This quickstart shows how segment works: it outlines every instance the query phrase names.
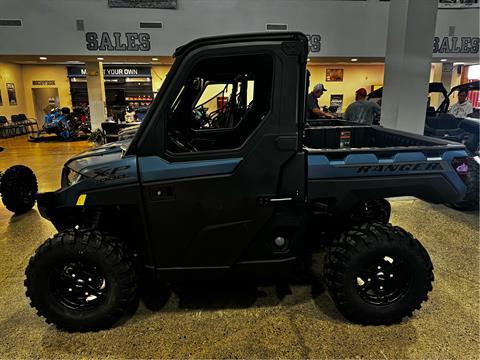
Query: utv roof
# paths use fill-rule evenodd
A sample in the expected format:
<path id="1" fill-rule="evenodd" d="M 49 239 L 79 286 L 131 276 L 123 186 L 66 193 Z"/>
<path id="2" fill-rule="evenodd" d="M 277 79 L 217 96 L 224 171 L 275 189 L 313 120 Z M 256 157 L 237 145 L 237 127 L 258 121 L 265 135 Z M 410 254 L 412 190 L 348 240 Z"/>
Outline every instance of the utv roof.
<path id="1" fill-rule="evenodd" d="M 269 33 L 264 32 L 260 33 L 256 33 L 234 34 L 199 38 L 177 48 L 172 57 L 177 57 L 182 55 L 189 51 L 190 51 L 201 46 L 237 43 L 243 42 L 264 41 L 303 41 L 305 48 L 308 54 L 308 42 L 306 36 L 300 32 L 279 32 Z"/>
<path id="2" fill-rule="evenodd" d="M 456 86 L 451 89 L 450 93 L 452 93 L 456 91 L 464 90 L 471 91 L 479 91 L 480 89 L 480 81 L 472 81 L 474 82 L 470 82 L 459 85 Z"/>
<path id="3" fill-rule="evenodd" d="M 429 93 L 441 93 L 445 95 L 446 97 L 447 93 L 447 92 L 445 88 L 441 82 L 433 82 L 429 84 Z M 367 97 L 368 99 L 375 98 L 382 98 L 383 92 L 383 87 L 380 88 L 371 92 Z"/>

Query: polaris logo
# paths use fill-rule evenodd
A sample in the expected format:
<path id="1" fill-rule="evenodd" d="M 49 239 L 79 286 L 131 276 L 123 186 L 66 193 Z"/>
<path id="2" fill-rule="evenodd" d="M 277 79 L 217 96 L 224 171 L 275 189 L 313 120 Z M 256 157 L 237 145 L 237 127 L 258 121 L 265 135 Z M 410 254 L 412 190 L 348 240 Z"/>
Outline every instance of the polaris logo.
<path id="1" fill-rule="evenodd" d="M 424 163 L 412 163 L 400 164 L 378 165 L 366 165 L 358 167 L 357 173 L 381 173 L 390 172 L 413 171 L 425 171 L 442 170 L 442 165 L 438 162 L 433 163 L 431 162 Z"/>

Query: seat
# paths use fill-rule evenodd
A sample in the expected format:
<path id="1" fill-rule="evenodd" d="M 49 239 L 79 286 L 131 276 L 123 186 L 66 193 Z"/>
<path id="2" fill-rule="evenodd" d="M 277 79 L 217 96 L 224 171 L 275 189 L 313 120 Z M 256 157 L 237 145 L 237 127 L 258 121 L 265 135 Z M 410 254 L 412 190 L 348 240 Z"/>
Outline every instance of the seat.
<path id="1" fill-rule="evenodd" d="M 14 128 L 12 124 L 8 122 L 7 117 L 3 116 L 0 116 L 0 137 L 6 138 L 7 137 L 14 136 L 15 134 Z"/>
<path id="2" fill-rule="evenodd" d="M 37 119 L 29 118 L 23 113 L 19 113 L 18 116 L 25 124 L 29 129 L 29 133 L 33 133 L 34 131 L 34 127 L 36 127 L 36 131 L 38 132 L 39 128 L 38 129 L 38 124 L 36 120 Z"/>
<path id="3" fill-rule="evenodd" d="M 119 125 L 117 123 L 113 122 L 102 122 L 101 125 L 102 129 L 105 134 L 106 140 L 108 142 L 112 142 L 118 140 Z"/>

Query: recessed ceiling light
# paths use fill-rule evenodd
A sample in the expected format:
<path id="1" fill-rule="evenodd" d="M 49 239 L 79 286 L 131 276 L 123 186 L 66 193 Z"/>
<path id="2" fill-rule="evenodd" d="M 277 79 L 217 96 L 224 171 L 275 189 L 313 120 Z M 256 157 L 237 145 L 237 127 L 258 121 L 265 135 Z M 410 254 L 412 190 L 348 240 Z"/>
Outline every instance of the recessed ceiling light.
<path id="1" fill-rule="evenodd" d="M 351 60 L 352 62 L 356 62 L 359 60 L 356 58 L 352 58 Z"/>
<path id="2" fill-rule="evenodd" d="M 439 60 L 442 62 L 446 62 L 448 60 L 444 58 Z"/>
<path id="3" fill-rule="evenodd" d="M 43 57 L 43 56 L 38 59 L 42 60 L 47 60 L 47 57 Z"/>
<path id="4" fill-rule="evenodd" d="M 97 57 L 97 60 L 101 60 L 100 61 L 105 59 L 102 57 Z"/>
<path id="5" fill-rule="evenodd" d="M 310 62 L 312 60 L 309 58 L 307 58 L 307 62 Z"/>
<path id="6" fill-rule="evenodd" d="M 159 59 L 154 57 L 153 59 L 152 57 L 152 61 L 158 61 Z"/>

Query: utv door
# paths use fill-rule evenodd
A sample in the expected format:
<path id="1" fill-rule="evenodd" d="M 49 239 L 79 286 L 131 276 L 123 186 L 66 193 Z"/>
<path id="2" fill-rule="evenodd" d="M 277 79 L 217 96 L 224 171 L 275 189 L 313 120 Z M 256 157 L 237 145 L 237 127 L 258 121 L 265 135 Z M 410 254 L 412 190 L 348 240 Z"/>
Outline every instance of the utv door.
<path id="1" fill-rule="evenodd" d="M 137 145 L 139 170 L 142 186 L 150 240 L 155 257 L 155 266 L 158 270 L 201 269 L 225 270 L 241 261 L 282 261 L 293 256 L 286 243 L 279 252 L 272 248 L 275 237 L 285 229 L 284 237 L 293 236 L 289 216 L 281 217 L 304 200 L 305 160 L 299 144 L 299 126 L 297 120 L 304 111 L 306 43 L 303 35 L 291 34 L 275 40 L 252 37 L 242 41 L 218 38 L 202 43 L 195 42 L 183 48 L 154 104 L 154 108 Z"/>

